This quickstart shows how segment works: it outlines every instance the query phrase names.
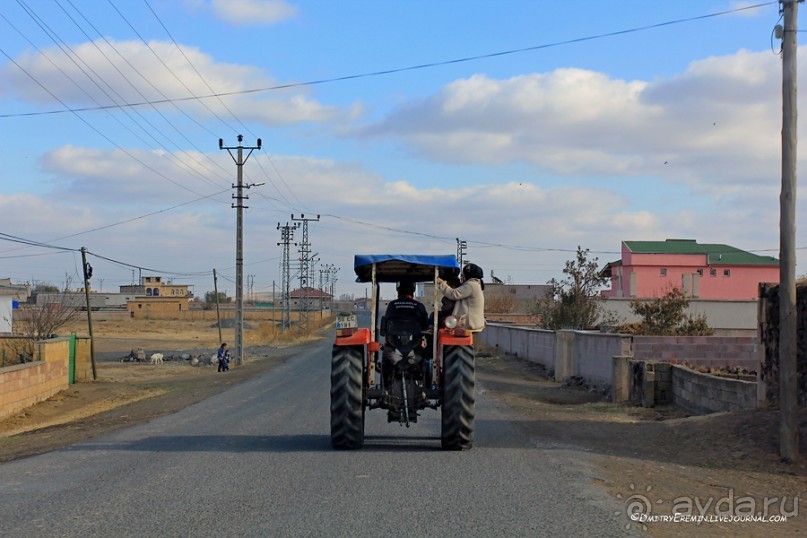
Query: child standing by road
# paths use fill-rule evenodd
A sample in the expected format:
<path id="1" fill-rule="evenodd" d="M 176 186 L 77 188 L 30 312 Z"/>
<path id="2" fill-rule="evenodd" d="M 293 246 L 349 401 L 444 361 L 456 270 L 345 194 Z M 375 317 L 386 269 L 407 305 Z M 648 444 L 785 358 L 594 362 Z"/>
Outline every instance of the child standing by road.
<path id="1" fill-rule="evenodd" d="M 229 371 L 229 362 L 230 358 L 229 351 L 226 343 L 222 343 L 219 349 L 217 354 L 218 362 L 218 372 Z"/>

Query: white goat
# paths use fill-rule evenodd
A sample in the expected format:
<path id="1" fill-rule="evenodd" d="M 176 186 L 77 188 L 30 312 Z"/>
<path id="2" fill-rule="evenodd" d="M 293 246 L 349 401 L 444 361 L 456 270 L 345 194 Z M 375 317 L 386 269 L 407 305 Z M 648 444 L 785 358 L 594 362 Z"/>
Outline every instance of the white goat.
<path id="1" fill-rule="evenodd" d="M 163 364 L 164 356 L 162 353 L 155 353 L 151 355 L 150 360 L 150 364 Z"/>

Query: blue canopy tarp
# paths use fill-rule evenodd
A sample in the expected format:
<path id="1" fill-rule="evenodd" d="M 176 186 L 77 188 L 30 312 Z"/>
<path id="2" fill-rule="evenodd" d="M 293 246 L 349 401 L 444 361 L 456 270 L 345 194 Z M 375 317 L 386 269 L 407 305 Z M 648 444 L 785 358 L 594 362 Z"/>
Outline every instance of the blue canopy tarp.
<path id="1" fill-rule="evenodd" d="M 439 276 L 444 279 L 458 275 L 460 270 L 456 257 L 452 255 L 415 255 L 381 254 L 377 255 L 355 255 L 354 262 L 354 269 L 357 276 L 357 282 L 372 282 L 372 266 L 376 263 L 376 282 L 396 282 L 407 279 L 417 282 L 430 281 L 434 280 L 434 268 L 437 267 Z"/>

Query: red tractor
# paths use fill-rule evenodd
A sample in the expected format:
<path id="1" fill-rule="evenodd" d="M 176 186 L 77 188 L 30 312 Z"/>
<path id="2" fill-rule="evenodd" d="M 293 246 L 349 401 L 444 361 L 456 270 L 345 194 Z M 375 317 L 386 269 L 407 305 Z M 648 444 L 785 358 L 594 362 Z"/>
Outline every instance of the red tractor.
<path id="1" fill-rule="evenodd" d="M 441 445 L 445 450 L 466 450 L 472 448 L 474 432 L 475 381 L 475 358 L 471 331 L 456 328 L 453 316 L 447 317 L 443 326 L 439 326 L 439 293 L 437 289 L 437 277 L 448 279 L 457 275 L 460 269 L 455 256 L 401 255 L 355 255 L 354 268 L 359 282 L 372 282 L 371 327 L 358 327 L 356 314 L 342 314 L 337 317 L 336 338 L 332 357 L 331 380 L 331 442 L 334 449 L 358 449 L 364 445 L 365 411 L 375 409 L 386 409 L 388 421 L 408 426 L 416 422 L 420 411 L 441 408 Z M 386 320 L 379 324 L 379 290 L 381 282 L 398 282 L 403 281 L 434 282 L 434 294 L 432 303 L 433 321 L 429 329 L 423 330 L 416 324 Z M 381 359 L 384 346 L 390 346 L 400 359 L 393 363 Z"/>

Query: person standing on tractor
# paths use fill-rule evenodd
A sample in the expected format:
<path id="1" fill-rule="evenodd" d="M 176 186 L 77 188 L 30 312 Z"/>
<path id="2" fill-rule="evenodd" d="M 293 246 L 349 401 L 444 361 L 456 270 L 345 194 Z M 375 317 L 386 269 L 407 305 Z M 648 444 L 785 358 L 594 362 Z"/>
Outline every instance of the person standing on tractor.
<path id="1" fill-rule="evenodd" d="M 457 287 L 452 287 L 444 280 L 438 277 L 437 281 L 438 287 L 445 298 L 455 301 L 452 315 L 458 319 L 457 327 L 475 331 L 482 331 L 486 324 L 484 316 L 484 294 L 483 269 L 477 265 L 470 263 L 463 268 L 462 275 L 462 284 Z"/>

